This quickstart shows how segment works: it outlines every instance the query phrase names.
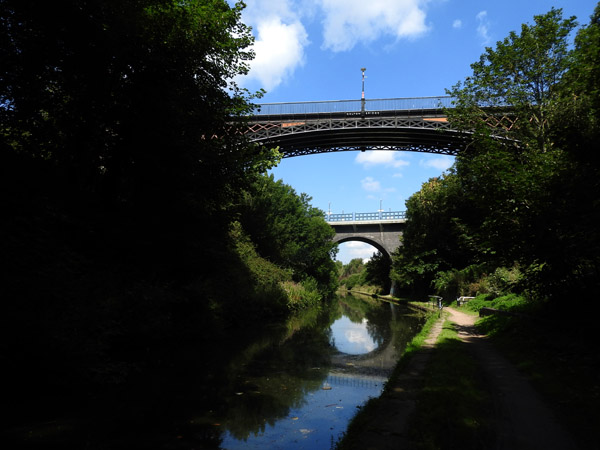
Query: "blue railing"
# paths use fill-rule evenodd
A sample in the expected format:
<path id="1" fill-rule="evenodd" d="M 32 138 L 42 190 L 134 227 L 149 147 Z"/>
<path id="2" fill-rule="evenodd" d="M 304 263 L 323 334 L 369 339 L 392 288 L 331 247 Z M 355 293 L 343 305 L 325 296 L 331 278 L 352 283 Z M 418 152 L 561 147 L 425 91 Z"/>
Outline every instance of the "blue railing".
<path id="1" fill-rule="evenodd" d="M 362 108 L 362 100 L 337 100 L 335 101 L 318 101 L 259 104 L 254 111 L 254 115 L 276 115 L 299 114 L 330 113 L 357 112 L 361 112 Z M 453 98 L 449 96 L 436 96 L 432 97 L 417 97 L 385 99 L 365 99 L 365 111 L 383 111 L 416 110 L 437 109 L 453 107 L 452 103 Z"/>
<path id="2" fill-rule="evenodd" d="M 326 218 L 327 222 L 346 222 L 369 221 L 376 221 L 395 220 L 406 219 L 406 211 L 390 211 L 388 212 L 360 213 L 329 214 L 326 214 Z"/>

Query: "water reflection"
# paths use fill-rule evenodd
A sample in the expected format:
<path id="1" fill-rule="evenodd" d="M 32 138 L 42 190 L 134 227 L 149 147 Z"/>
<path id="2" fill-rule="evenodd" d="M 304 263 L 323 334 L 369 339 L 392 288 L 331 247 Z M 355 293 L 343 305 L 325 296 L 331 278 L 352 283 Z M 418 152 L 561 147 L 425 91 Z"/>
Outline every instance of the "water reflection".
<path id="1" fill-rule="evenodd" d="M 311 312 L 309 319 L 297 318 L 288 327 L 251 344 L 229 364 L 229 384 L 220 395 L 220 406 L 208 419 L 222 431 L 221 449 L 276 448 L 282 449 L 301 448 L 328 448 L 344 431 L 356 408 L 370 397 L 378 396 L 401 351 L 420 326 L 421 318 L 413 314 L 409 315 L 402 308 L 373 300 L 346 296 L 319 313 Z"/>
<path id="2" fill-rule="evenodd" d="M 364 318 L 358 323 L 353 323 L 349 317 L 344 316 L 332 324 L 331 328 L 332 336 L 332 345 L 338 350 L 343 353 L 352 354 L 361 354 L 368 353 L 376 349 L 378 345 L 371 337 L 367 328 L 368 320 Z"/>

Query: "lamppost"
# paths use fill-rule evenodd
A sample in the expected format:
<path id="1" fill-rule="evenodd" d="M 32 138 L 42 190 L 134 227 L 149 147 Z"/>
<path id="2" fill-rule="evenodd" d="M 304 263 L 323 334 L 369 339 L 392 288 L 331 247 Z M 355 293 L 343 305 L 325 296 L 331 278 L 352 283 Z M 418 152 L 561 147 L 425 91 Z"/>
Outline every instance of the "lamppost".
<path id="1" fill-rule="evenodd" d="M 365 78 L 365 74 L 366 68 L 361 68 L 362 74 L 362 86 L 361 105 L 361 112 L 365 113 L 365 94 L 364 90 Z"/>
<path id="2" fill-rule="evenodd" d="M 381 220 L 382 216 L 382 212 L 384 212 L 384 210 L 382 208 L 382 201 L 380 198 L 380 207 L 378 211 L 379 213 L 379 217 Z"/>

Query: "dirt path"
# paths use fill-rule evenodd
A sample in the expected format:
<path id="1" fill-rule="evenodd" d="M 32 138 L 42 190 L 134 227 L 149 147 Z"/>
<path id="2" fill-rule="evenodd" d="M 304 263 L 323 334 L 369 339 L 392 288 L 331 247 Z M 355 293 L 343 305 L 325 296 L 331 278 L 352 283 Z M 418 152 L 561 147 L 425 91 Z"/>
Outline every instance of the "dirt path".
<path id="1" fill-rule="evenodd" d="M 517 369 L 496 351 L 483 335 L 478 334 L 474 326 L 476 318 L 451 308 L 446 308 L 450 315 L 449 319 L 457 325 L 459 338 L 463 341 L 473 345 L 470 348 L 482 365 L 486 373 L 494 400 L 495 414 L 498 423 L 497 436 L 497 449 L 527 449 L 564 450 L 575 449 L 576 445 L 570 437 L 562 428 L 549 409 L 523 376 L 519 373 Z"/>
<path id="2" fill-rule="evenodd" d="M 572 439 L 562 428 L 534 390 L 516 368 L 497 352 L 487 340 L 486 336 L 478 334 L 474 324 L 476 317 L 461 312 L 453 308 L 445 308 L 449 315 L 449 320 L 455 323 L 461 340 L 469 344 L 469 348 L 484 368 L 493 398 L 497 440 L 495 450 L 569 450 L 577 448 Z M 442 328 L 443 321 L 439 320 L 428 337 L 424 349 L 413 357 L 401 376 L 390 386 L 389 393 L 377 403 L 373 410 L 369 412 L 369 419 L 356 439 L 352 441 L 350 448 L 370 450 L 409 449 L 409 443 L 405 433 L 407 419 L 414 410 L 417 396 L 421 387 L 419 381 Z"/>

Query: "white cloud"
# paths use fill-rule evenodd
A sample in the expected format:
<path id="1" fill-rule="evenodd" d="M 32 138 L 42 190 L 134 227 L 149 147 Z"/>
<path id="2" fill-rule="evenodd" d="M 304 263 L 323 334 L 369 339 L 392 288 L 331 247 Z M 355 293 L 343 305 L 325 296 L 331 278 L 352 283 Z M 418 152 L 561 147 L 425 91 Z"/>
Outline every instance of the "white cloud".
<path id="1" fill-rule="evenodd" d="M 452 27 L 456 29 L 460 29 L 462 26 L 462 21 L 459 19 L 457 19 L 453 21 Z"/>
<path id="2" fill-rule="evenodd" d="M 409 162 L 398 158 L 401 155 L 395 151 L 376 150 L 372 151 L 361 152 L 357 154 L 355 161 L 367 168 L 377 165 L 384 165 L 384 166 L 397 168 L 409 165 Z"/>
<path id="3" fill-rule="evenodd" d="M 487 11 L 482 11 L 475 15 L 478 23 L 477 30 L 478 35 L 482 38 L 482 44 L 485 45 L 489 44 L 491 40 L 489 33 L 489 28 L 490 24 L 487 18 Z"/>
<path id="4" fill-rule="evenodd" d="M 355 351 L 361 352 L 370 352 L 374 350 L 377 346 L 376 344 L 370 336 L 368 332 L 367 325 L 368 321 L 364 318 L 360 324 L 350 324 L 344 334 L 347 341 L 355 345 L 353 347 Z"/>
<path id="5" fill-rule="evenodd" d="M 320 4 L 325 16 L 323 20 L 323 29 L 324 41 L 322 47 L 337 52 L 351 50 L 358 42 L 369 43 L 385 35 L 398 39 L 416 37 L 426 32 L 428 28 L 425 22 L 426 15 L 423 7 L 429 0 L 315 0 Z"/>
<path id="6" fill-rule="evenodd" d="M 381 191 L 381 186 L 380 182 L 375 180 L 371 177 L 367 177 L 362 180 L 361 181 L 361 185 L 364 190 L 371 192 L 376 192 Z"/>
<path id="7" fill-rule="evenodd" d="M 371 245 L 363 242 L 355 241 L 349 241 L 343 244 L 346 248 L 346 255 L 349 260 L 357 258 L 361 258 L 364 262 L 369 261 L 373 254 L 377 252 L 377 249 Z"/>
<path id="8" fill-rule="evenodd" d="M 292 75 L 296 69 L 305 63 L 305 49 L 309 44 L 308 35 L 300 19 L 301 13 L 293 9 L 291 0 L 251 0 L 243 14 L 243 22 L 252 26 L 255 39 L 253 48 L 256 57 L 250 63 L 250 71 L 248 75 L 239 80 L 241 84 L 251 80 L 257 80 L 266 90 L 272 90 Z"/>
<path id="9" fill-rule="evenodd" d="M 419 160 L 419 165 L 425 168 L 433 168 L 439 170 L 444 171 L 450 168 L 454 162 L 454 158 L 446 155 L 434 157 L 431 158 L 423 159 Z"/>

